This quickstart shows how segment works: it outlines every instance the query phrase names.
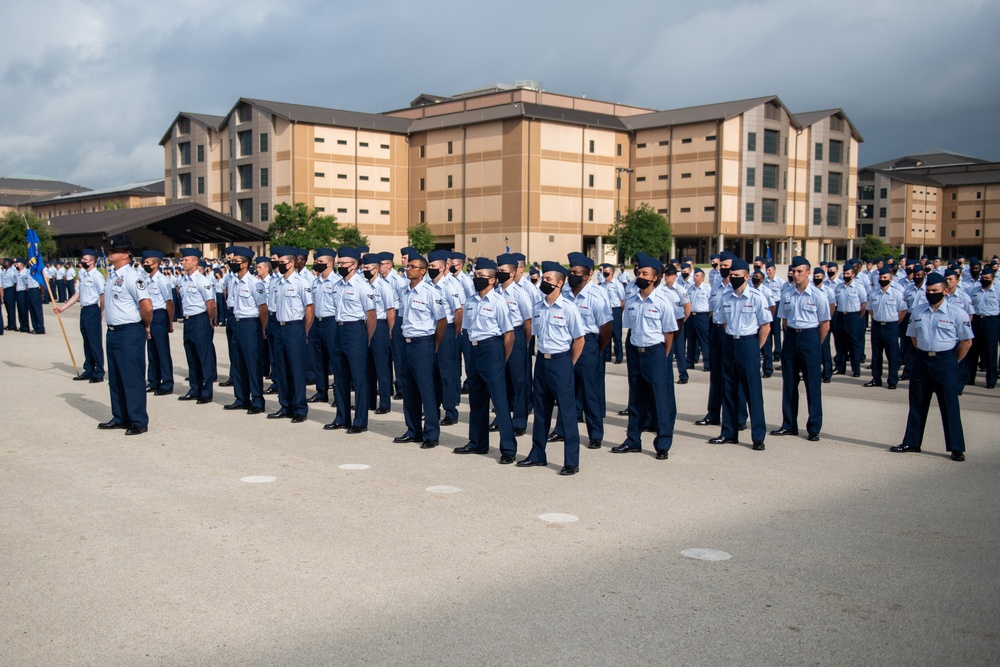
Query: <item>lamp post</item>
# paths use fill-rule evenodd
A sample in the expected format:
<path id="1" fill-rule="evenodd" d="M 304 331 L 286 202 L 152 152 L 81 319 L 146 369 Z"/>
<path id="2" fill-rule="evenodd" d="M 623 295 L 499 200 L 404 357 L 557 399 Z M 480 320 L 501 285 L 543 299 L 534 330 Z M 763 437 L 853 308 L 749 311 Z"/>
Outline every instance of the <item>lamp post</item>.
<path id="1" fill-rule="evenodd" d="M 616 253 L 619 265 L 623 262 L 620 247 L 620 230 L 621 216 L 620 205 L 621 183 L 621 174 L 626 173 L 631 174 L 635 169 L 627 167 L 616 167 L 617 191 L 616 216 Z"/>

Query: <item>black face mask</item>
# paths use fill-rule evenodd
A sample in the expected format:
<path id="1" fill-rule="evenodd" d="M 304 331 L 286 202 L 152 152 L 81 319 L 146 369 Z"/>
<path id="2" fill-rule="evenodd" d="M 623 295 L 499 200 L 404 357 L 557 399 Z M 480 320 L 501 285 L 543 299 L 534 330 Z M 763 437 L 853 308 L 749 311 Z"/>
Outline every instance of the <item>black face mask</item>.
<path id="1" fill-rule="evenodd" d="M 437 268 L 428 268 L 428 275 L 430 276 L 432 280 L 437 278 L 440 274 L 441 270 Z"/>
<path id="2" fill-rule="evenodd" d="M 530 279 L 532 283 L 533 284 L 537 285 L 539 281 L 537 278 L 532 278 Z"/>
<path id="3" fill-rule="evenodd" d="M 844 276 L 843 279 L 844 283 L 850 283 L 853 279 L 853 277 L 851 276 Z"/>
<path id="4" fill-rule="evenodd" d="M 916 287 L 920 287 L 923 285 L 924 279 L 923 277 L 916 278 L 915 276 L 914 281 L 914 283 Z"/>
<path id="5" fill-rule="evenodd" d="M 734 290 L 738 289 L 744 285 L 746 281 L 745 277 L 739 276 L 741 277 L 730 277 L 730 284 Z"/>
<path id="6" fill-rule="evenodd" d="M 753 279 L 752 283 L 755 288 L 759 287 L 762 283 L 764 281 L 757 279 Z M 731 281 L 732 283 L 732 278 Z"/>
<path id="7" fill-rule="evenodd" d="M 366 279 L 370 281 L 376 275 L 376 271 L 374 270 L 365 270 L 364 269 L 363 274 Z"/>
<path id="8" fill-rule="evenodd" d="M 456 265 L 452 265 L 449 270 L 453 274 L 458 273 L 460 269 L 460 267 Z"/>
<path id="9" fill-rule="evenodd" d="M 926 294 L 928 302 L 932 305 L 938 304 L 943 300 L 945 295 L 942 291 L 938 293 L 930 293 Z"/>
<path id="10" fill-rule="evenodd" d="M 892 279 L 882 280 L 880 278 L 879 282 L 881 286 L 885 287 L 890 285 L 892 281 L 890 280 Z"/>
<path id="11" fill-rule="evenodd" d="M 497 271 L 496 276 L 498 283 L 505 284 L 511 278 L 512 274 L 508 272 L 502 271 Z"/>
<path id="12" fill-rule="evenodd" d="M 232 262 L 227 263 L 227 264 L 231 272 L 238 273 L 242 267 L 242 263 Z"/>
<path id="13" fill-rule="evenodd" d="M 790 282 L 794 282 L 794 272 L 789 272 L 787 275 L 788 281 Z"/>
<path id="14" fill-rule="evenodd" d="M 154 270 L 154 266 L 152 265 L 143 265 L 143 268 L 147 274 L 152 274 Z"/>
<path id="15" fill-rule="evenodd" d="M 981 272 L 981 270 L 970 269 L 970 275 L 973 279 L 974 280 L 978 280 L 980 276 Z"/>
<path id="16" fill-rule="evenodd" d="M 985 288 L 989 288 L 992 284 L 993 280 L 984 278 L 980 280 L 981 285 Z"/>
<path id="17" fill-rule="evenodd" d="M 827 272 L 827 276 L 831 279 L 835 278 L 836 276 L 836 272 Z"/>
<path id="18" fill-rule="evenodd" d="M 485 290 L 490 287 L 490 279 L 485 277 L 474 277 L 473 280 L 475 292 L 481 292 Z"/>
<path id="19" fill-rule="evenodd" d="M 690 273 L 682 273 L 682 278 L 686 280 L 690 277 Z"/>
<path id="20" fill-rule="evenodd" d="M 611 279 L 613 275 L 613 272 L 609 271 L 604 272 L 605 279 Z"/>
<path id="21" fill-rule="evenodd" d="M 327 269 L 328 265 L 324 263 L 313 263 L 312 270 L 320 274 L 324 273 Z"/>
<path id="22" fill-rule="evenodd" d="M 341 277 L 346 278 L 351 272 L 351 267 L 338 267 L 338 273 Z"/>
<path id="23" fill-rule="evenodd" d="M 823 284 L 824 279 L 821 277 L 814 277 L 813 281 L 815 285 L 820 286 Z"/>
<path id="24" fill-rule="evenodd" d="M 725 278 L 729 277 L 731 269 L 729 268 L 721 268 L 719 270 L 721 277 L 725 279 Z"/>
<path id="25" fill-rule="evenodd" d="M 719 264 L 717 263 L 711 263 L 711 267 L 714 269 L 718 270 L 719 268 Z"/>
<path id="26" fill-rule="evenodd" d="M 288 265 L 287 263 L 276 262 L 273 266 L 278 274 L 282 274 L 282 275 L 286 272 Z"/>
<path id="27" fill-rule="evenodd" d="M 544 294 L 548 295 L 552 293 L 557 289 L 557 285 L 544 281 L 539 282 L 539 287 Z"/>
<path id="28" fill-rule="evenodd" d="M 568 281 L 571 288 L 576 288 L 583 284 L 585 280 L 583 276 L 575 275 L 568 275 Z"/>
<path id="29" fill-rule="evenodd" d="M 649 280 L 644 278 L 636 278 L 635 281 L 636 286 L 640 291 L 646 289 L 653 283 Z"/>

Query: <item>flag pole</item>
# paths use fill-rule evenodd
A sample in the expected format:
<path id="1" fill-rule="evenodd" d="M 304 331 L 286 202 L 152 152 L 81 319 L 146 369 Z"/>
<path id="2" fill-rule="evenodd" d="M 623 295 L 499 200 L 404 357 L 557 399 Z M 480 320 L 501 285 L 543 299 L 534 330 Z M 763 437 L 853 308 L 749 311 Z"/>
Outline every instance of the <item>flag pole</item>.
<path id="1" fill-rule="evenodd" d="M 68 350 L 75 373 L 79 376 L 80 372 L 70 345 L 64 324 L 59 313 L 55 312 L 58 321 Z M 50 282 L 46 279 L 42 280 L 45 285 L 50 298 L 50 302 L 54 304 L 56 300 L 51 288 Z M 24 214 L 22 214 L 27 230 L 30 230 L 30 226 Z M 41 257 L 39 248 L 38 256 Z M 29 256 L 30 254 L 30 246 L 29 248 Z"/>

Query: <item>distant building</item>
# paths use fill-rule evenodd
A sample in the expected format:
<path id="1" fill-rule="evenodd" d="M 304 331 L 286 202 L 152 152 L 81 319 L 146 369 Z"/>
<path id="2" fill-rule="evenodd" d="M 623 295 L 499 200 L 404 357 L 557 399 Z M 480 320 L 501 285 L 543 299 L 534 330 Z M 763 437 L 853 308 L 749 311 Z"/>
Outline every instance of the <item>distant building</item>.
<path id="1" fill-rule="evenodd" d="M 164 180 L 160 179 L 101 189 L 32 200 L 30 207 L 37 216 L 43 219 L 51 219 L 62 216 L 96 212 L 116 208 L 135 208 L 165 205 Z"/>
<path id="2" fill-rule="evenodd" d="M 89 191 L 86 187 L 50 179 L 40 176 L 16 174 L 0 178 L 0 214 L 12 210 L 18 210 L 27 209 L 33 201 L 49 198 L 56 196 Z"/>

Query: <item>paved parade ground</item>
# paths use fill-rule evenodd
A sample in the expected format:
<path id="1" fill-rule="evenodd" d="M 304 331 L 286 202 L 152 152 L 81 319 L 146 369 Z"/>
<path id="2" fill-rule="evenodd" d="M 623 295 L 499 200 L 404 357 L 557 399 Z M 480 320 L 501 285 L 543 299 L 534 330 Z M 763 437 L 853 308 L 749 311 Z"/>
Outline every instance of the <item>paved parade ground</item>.
<path id="1" fill-rule="evenodd" d="M 149 433 L 134 437 L 95 428 L 110 416 L 108 384 L 76 383 L 55 316 L 47 305 L 45 337 L 8 332 L 0 339 L 0 397 L 4 424 L 0 457 L 0 662 L 5 665 L 721 665 L 963 665 L 1000 663 L 1000 391 L 971 386 L 961 400 L 969 460 L 959 464 L 948 459 L 935 403 L 921 454 L 892 454 L 886 448 L 901 441 L 906 414 L 906 381 L 895 391 L 860 387 L 867 378 L 838 377 L 823 387 L 825 424 L 818 444 L 801 437 L 768 437 L 764 453 L 742 445 L 707 445 L 719 428 L 693 425 L 704 414 L 709 374 L 692 370 L 690 384 L 677 387 L 679 416 L 669 461 L 654 460 L 649 433 L 641 455 L 614 455 L 607 450 L 624 439 L 625 366 L 608 366 L 608 430 L 602 451 L 582 450 L 579 476 L 561 477 L 562 443 L 550 445 L 549 468 L 499 466 L 496 433 L 489 456 L 455 456 L 450 449 L 466 444 L 467 404 L 460 406 L 462 424 L 443 429 L 440 448 L 390 442 L 404 431 L 400 401 L 360 436 L 322 430 L 334 409 L 312 405 L 305 424 L 222 410 L 233 390 L 216 387 L 214 405 L 178 402 L 186 386 L 180 324 L 172 338 L 177 388 L 173 397 L 149 397 Z M 763 382 L 768 429 L 780 427 L 781 373 Z M 79 364 L 83 359 L 76 307 L 63 316 Z M 220 378 L 229 375 L 224 330 L 215 333 Z M 688 549 L 715 549 L 732 556 L 726 560 L 701 560 L 682 555 Z M 528 436 L 519 438 L 519 460 L 531 448 Z"/>

